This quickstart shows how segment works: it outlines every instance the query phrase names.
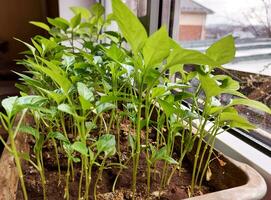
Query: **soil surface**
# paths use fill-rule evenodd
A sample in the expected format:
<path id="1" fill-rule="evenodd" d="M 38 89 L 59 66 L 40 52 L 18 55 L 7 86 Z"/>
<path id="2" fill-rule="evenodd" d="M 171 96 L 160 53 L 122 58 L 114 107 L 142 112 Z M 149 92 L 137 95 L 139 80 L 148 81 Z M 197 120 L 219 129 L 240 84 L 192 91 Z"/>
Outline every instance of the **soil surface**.
<path id="1" fill-rule="evenodd" d="M 128 162 L 126 169 L 122 169 L 120 175 L 117 180 L 114 193 L 112 190 L 112 186 L 120 170 L 120 167 L 109 167 L 103 171 L 102 178 L 98 183 L 97 194 L 97 200 L 128 200 L 132 199 L 132 174 L 133 164 L 129 154 L 128 137 L 126 133 L 127 127 L 122 126 L 121 135 L 121 142 L 120 149 L 122 153 L 122 164 Z M 164 162 L 158 161 L 155 168 L 152 167 L 151 186 L 149 199 L 176 200 L 184 199 L 189 197 L 189 191 L 192 175 L 191 171 L 192 168 L 188 160 L 184 160 L 182 169 L 176 171 L 169 185 L 164 188 L 160 188 L 161 175 L 163 170 Z M 46 186 L 47 200 L 64 200 L 65 177 L 67 158 L 60 152 L 59 156 L 61 168 L 60 184 L 58 184 L 58 176 L 56 160 L 54 150 L 52 144 L 47 144 L 43 152 L 44 158 L 46 179 L 47 181 Z M 24 168 L 25 181 L 29 197 L 29 200 L 36 200 L 43 199 L 43 193 L 39 174 L 35 168 L 25 163 L 23 168 Z M 147 189 L 146 172 L 147 167 L 146 162 L 145 155 L 141 154 L 138 170 L 137 189 L 136 199 L 139 200 L 144 199 L 148 199 L 146 189 Z M 70 183 L 70 200 L 78 200 L 78 188 L 80 176 L 80 164 L 74 164 L 74 179 L 71 178 Z M 89 199 L 93 200 L 93 186 L 96 180 L 99 169 L 95 168 L 92 171 L 93 177 L 91 184 Z M 214 189 L 203 184 L 201 191 L 197 190 L 195 195 L 200 195 L 214 191 Z M 22 191 L 18 185 L 17 200 L 23 200 Z M 120 159 L 117 154 L 115 157 L 111 158 L 110 162 L 118 163 Z M 33 142 L 30 138 L 29 143 L 33 148 Z M 33 151 L 29 154 L 33 158 Z M 171 168 L 168 172 L 168 175 L 171 171 Z"/>

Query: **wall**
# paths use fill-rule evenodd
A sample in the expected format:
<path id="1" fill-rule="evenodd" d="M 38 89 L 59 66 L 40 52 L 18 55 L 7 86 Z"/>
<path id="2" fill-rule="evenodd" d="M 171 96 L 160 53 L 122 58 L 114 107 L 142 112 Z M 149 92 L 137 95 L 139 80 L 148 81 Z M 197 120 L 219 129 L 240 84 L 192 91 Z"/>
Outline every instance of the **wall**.
<path id="1" fill-rule="evenodd" d="M 90 8 L 91 4 L 95 3 L 97 1 L 93 0 L 58 0 L 59 2 L 59 15 L 64 18 L 66 19 L 70 19 L 73 15 L 72 10 L 71 12 L 70 7 L 77 6 L 83 7 Z"/>
<path id="2" fill-rule="evenodd" d="M 189 13 L 181 13 L 179 19 L 179 40 L 184 40 L 182 41 L 191 40 L 197 40 L 204 39 L 205 37 L 205 28 L 206 16 L 205 14 Z"/>
<path id="3" fill-rule="evenodd" d="M 20 57 L 18 53 L 26 49 L 26 47 L 13 39 L 14 37 L 29 42 L 31 37 L 35 35 L 45 33 L 41 29 L 29 24 L 29 21 L 44 21 L 46 12 L 45 5 L 42 0 L 2 0 L 0 8 L 0 40 L 8 42 L 8 50 L 5 54 L 1 55 L 0 60 L 1 63 L 12 60 L 17 59 Z"/>
<path id="4" fill-rule="evenodd" d="M 205 24 L 206 16 L 205 14 L 189 13 L 184 13 L 184 12 L 180 14 L 179 20 L 179 24 L 182 25 L 201 25 Z"/>
<path id="5" fill-rule="evenodd" d="M 184 41 L 196 40 L 200 40 L 202 37 L 202 26 L 196 25 L 180 25 L 179 28 L 179 40 Z"/>

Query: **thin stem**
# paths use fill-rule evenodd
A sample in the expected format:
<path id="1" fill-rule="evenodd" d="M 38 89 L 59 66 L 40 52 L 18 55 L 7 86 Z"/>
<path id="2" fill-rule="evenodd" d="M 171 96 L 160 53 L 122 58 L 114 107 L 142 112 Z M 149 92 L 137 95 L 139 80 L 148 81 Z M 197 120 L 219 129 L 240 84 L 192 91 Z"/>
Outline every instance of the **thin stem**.
<path id="1" fill-rule="evenodd" d="M 38 152 L 36 156 L 37 158 L 37 164 L 39 171 L 41 179 L 42 186 L 43 192 L 43 199 L 46 200 L 46 180 L 44 174 L 44 169 L 42 165 L 41 158 L 42 160 L 41 154 L 43 153 L 39 152 Z"/>
<path id="2" fill-rule="evenodd" d="M 135 157 L 133 157 L 133 182 L 132 186 L 133 196 L 133 200 L 135 199 L 136 188 L 136 184 L 137 172 L 139 161 L 140 152 L 141 136 L 141 118 L 142 100 L 142 95 L 140 91 L 139 93 L 139 101 L 137 117 L 136 136 L 136 150 Z"/>
<path id="3" fill-rule="evenodd" d="M 71 161 L 70 154 L 68 158 L 68 163 L 66 175 L 66 182 L 65 191 L 64 198 L 68 200 L 69 200 L 69 185 L 70 171 L 70 163 Z"/>
<path id="4" fill-rule="evenodd" d="M 57 163 L 58 173 L 58 187 L 60 185 L 61 181 L 60 176 L 61 176 L 60 161 L 59 163 L 58 151 L 57 144 L 54 138 L 52 138 L 52 140 L 55 152 L 56 159 Z"/>
<path id="5" fill-rule="evenodd" d="M 107 157 L 106 156 L 103 160 L 101 165 L 99 169 L 99 172 L 94 185 L 94 191 L 93 196 L 94 194 L 94 200 L 97 200 L 97 185 L 99 181 L 101 178 L 105 163 Z"/>

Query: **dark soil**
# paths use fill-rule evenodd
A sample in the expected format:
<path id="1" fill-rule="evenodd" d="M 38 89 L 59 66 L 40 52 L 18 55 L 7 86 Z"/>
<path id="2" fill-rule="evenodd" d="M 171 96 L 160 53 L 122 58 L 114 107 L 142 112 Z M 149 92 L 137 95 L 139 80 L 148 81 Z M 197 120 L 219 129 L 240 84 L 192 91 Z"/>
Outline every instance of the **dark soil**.
<path id="1" fill-rule="evenodd" d="M 178 200 L 189 197 L 189 191 L 191 180 L 191 167 L 189 162 L 185 159 L 181 173 L 177 170 L 170 183 L 166 188 L 160 189 L 160 185 L 162 170 L 164 163 L 162 162 L 157 162 L 156 167 L 152 169 L 151 190 L 150 199 L 174 200 Z M 112 167 L 104 170 L 102 178 L 99 182 L 97 191 L 99 200 L 127 200 L 132 199 L 132 174 L 133 164 L 131 158 L 127 165 L 127 169 L 123 169 L 117 181 L 115 188 L 115 192 L 112 192 L 112 187 L 115 179 L 120 169 L 119 167 Z M 63 154 L 59 156 L 62 172 L 60 180 L 62 181 L 58 186 L 58 177 L 56 160 L 52 145 L 47 144 L 44 150 L 44 161 L 46 169 L 46 191 L 48 200 L 59 200 L 64 199 L 65 178 L 66 166 L 67 160 Z M 29 197 L 29 200 L 36 200 L 43 199 L 42 190 L 39 173 L 31 166 L 24 164 L 24 169 L 25 181 Z M 138 170 L 137 189 L 136 199 L 140 200 L 143 199 L 147 199 L 146 188 L 147 190 L 146 171 L 146 162 L 145 156 L 143 153 L 140 158 L 140 162 Z M 75 173 L 74 180 L 70 179 L 70 199 L 74 200 L 78 199 L 78 188 L 80 176 L 80 164 L 74 165 Z M 128 160 L 129 155 L 127 137 L 125 133 L 125 126 L 122 132 L 122 138 L 120 147 L 121 149 L 123 163 Z M 214 189 L 205 185 L 201 187 L 201 191 L 197 190 L 195 195 L 200 195 L 214 191 Z M 92 174 L 93 174 L 92 185 L 90 189 L 90 199 L 93 199 L 93 186 L 97 176 L 98 169 L 94 167 Z M 17 200 L 23 200 L 22 192 L 19 184 L 17 196 Z M 116 155 L 111 161 L 117 163 L 119 159 Z M 30 145 L 33 146 L 33 142 L 30 141 Z"/>

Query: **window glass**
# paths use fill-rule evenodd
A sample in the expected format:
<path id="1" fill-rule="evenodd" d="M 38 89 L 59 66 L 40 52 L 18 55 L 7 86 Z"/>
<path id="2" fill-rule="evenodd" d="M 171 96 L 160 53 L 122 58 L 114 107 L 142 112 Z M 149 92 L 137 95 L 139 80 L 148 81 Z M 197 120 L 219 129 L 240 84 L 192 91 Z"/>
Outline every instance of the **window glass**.
<path id="1" fill-rule="evenodd" d="M 232 76 L 234 79 L 239 81 L 241 86 L 240 91 L 252 99 L 260 101 L 271 107 L 271 0 L 240 0 L 236 1 L 232 0 L 181 0 L 180 5 L 179 30 L 178 39 L 183 47 L 204 51 L 212 42 L 226 35 L 231 34 L 234 36 L 236 44 L 236 56 L 235 60 L 224 66 L 226 70 L 217 71 L 217 73 L 224 73 Z M 271 147 L 271 116 L 265 113 L 243 106 L 238 106 L 237 109 L 243 116 L 247 117 L 249 121 L 257 126 L 256 130 L 252 131 L 249 135 L 257 139 Z M 226 102 L 231 96 L 224 96 Z"/>

